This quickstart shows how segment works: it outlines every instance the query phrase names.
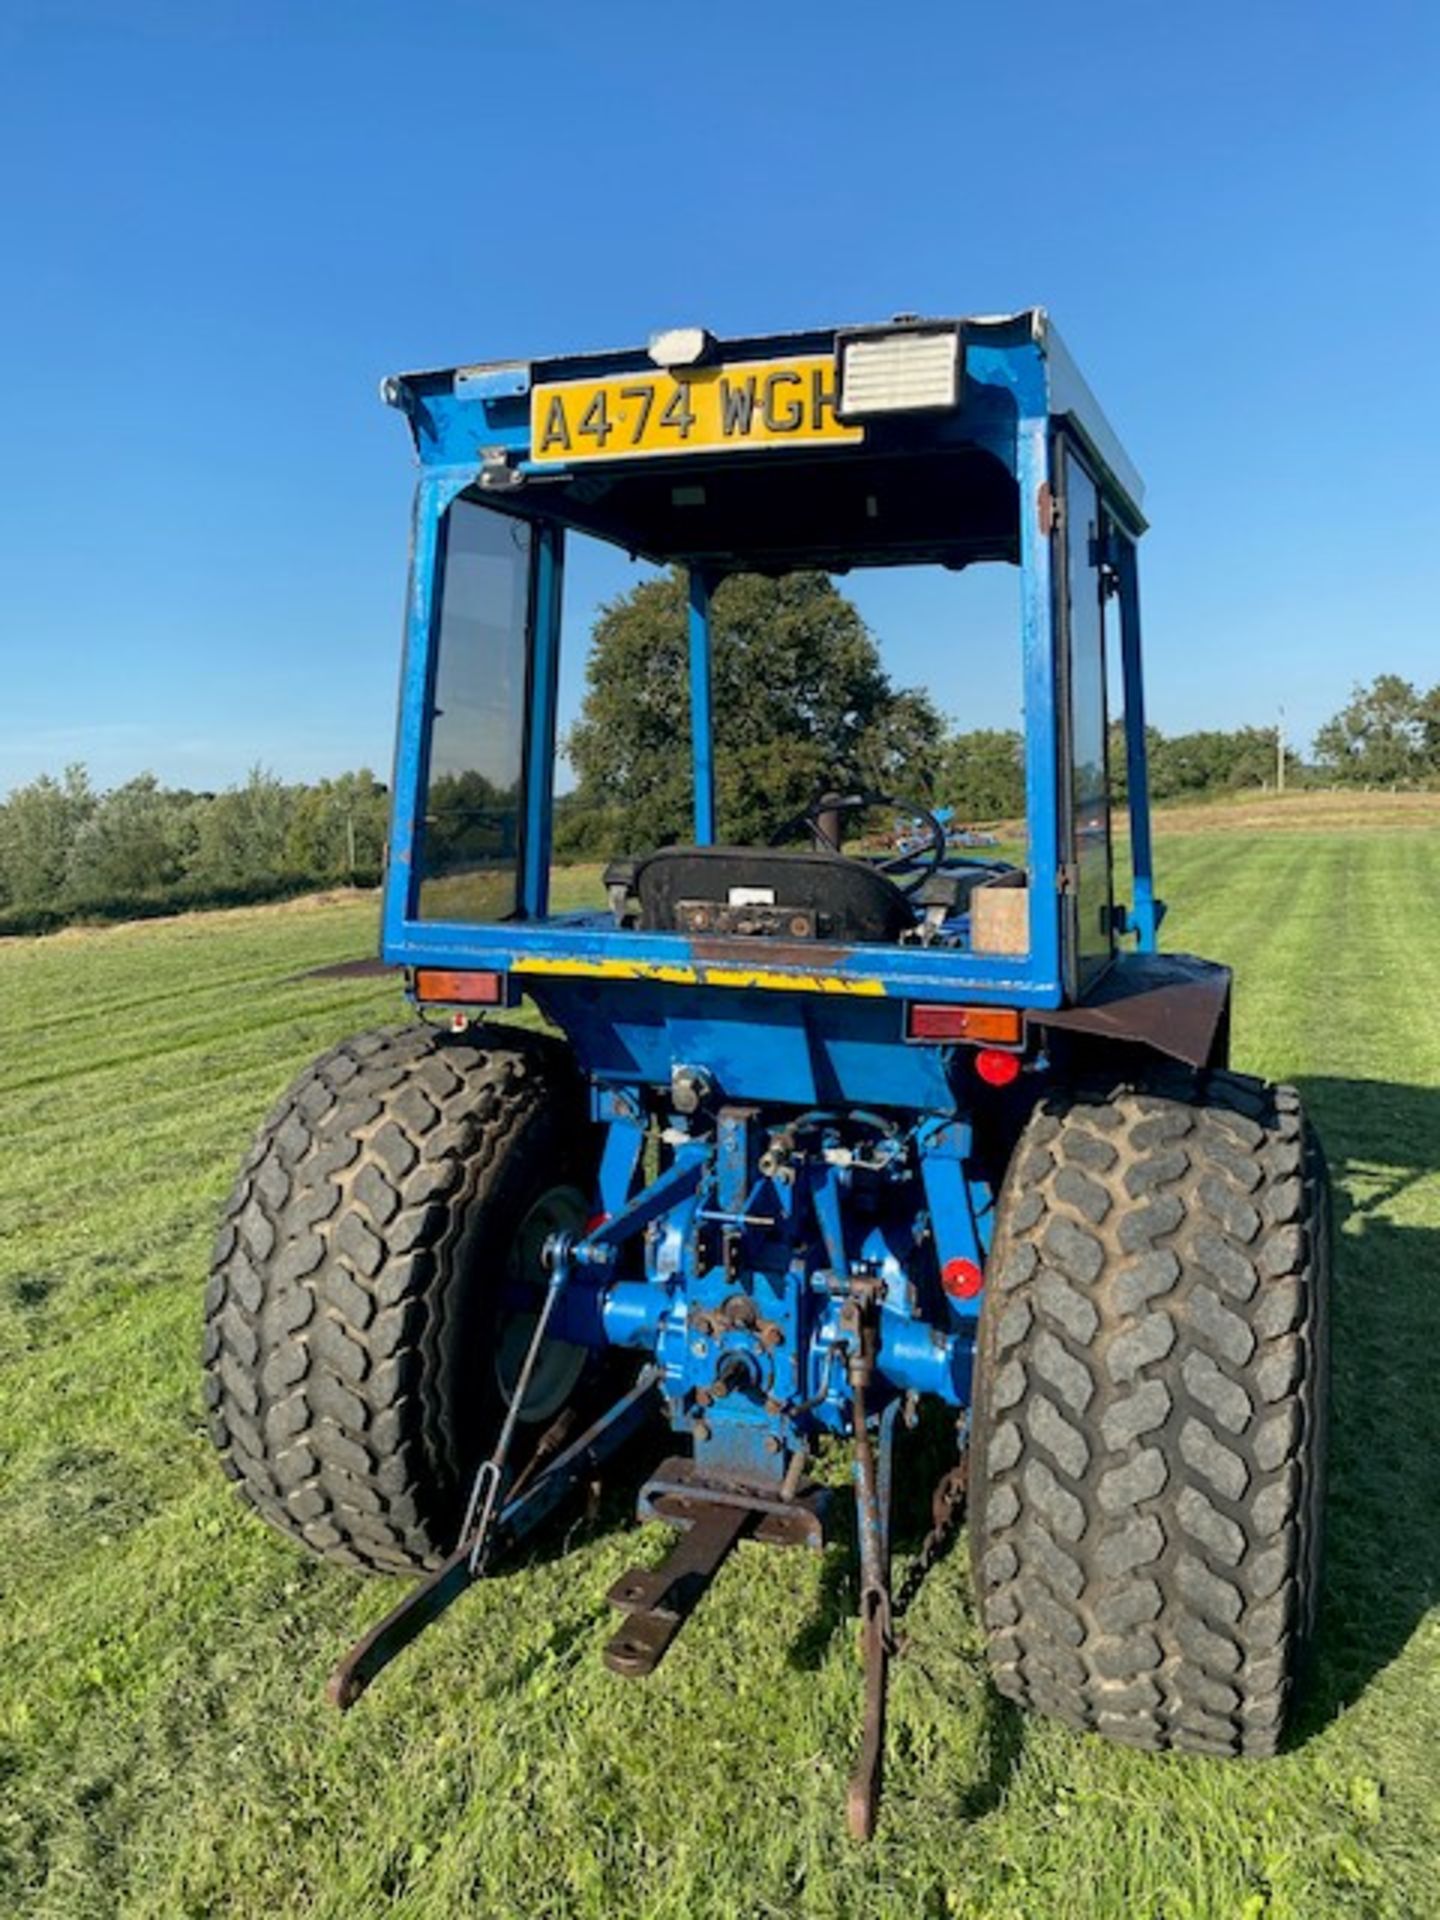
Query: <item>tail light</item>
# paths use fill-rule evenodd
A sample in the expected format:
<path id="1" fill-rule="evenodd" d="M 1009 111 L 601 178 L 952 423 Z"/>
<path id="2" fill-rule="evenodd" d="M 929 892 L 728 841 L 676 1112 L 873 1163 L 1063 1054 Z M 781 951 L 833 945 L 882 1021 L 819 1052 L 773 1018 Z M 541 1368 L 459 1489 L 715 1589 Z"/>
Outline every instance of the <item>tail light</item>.
<path id="1" fill-rule="evenodd" d="M 1023 1018 L 1020 1009 L 986 1006 L 909 1003 L 906 1014 L 906 1038 L 911 1041 L 970 1042 L 1001 1046 L 1019 1046 L 1023 1036 Z"/>

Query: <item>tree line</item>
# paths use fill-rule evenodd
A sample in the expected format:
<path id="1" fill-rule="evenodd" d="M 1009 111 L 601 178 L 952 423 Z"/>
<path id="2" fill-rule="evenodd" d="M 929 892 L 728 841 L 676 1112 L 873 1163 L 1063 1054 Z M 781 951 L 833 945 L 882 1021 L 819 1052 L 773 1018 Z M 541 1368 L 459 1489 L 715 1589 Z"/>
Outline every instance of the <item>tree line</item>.
<path id="1" fill-rule="evenodd" d="M 150 772 L 102 793 L 94 788 L 84 767 L 74 764 L 58 778 L 45 775 L 13 791 L 0 807 L 0 932 L 41 932 L 73 919 L 118 919 L 191 908 L 239 904 L 337 884 L 375 885 L 380 876 L 388 812 L 388 791 L 367 768 L 310 784 L 287 784 L 257 766 L 240 786 L 213 793 L 164 788 Z"/>
<path id="2" fill-rule="evenodd" d="M 1283 746 L 1285 787 L 1423 788 L 1440 784 L 1440 685 L 1422 692 L 1399 676 L 1383 674 L 1367 687 L 1356 687 L 1347 705 L 1318 730 L 1308 762 L 1288 742 Z M 1252 726 L 1166 735 L 1150 725 L 1146 727 L 1147 767 L 1152 802 L 1180 801 L 1277 786 L 1280 745 L 1275 728 Z M 1020 732 L 996 730 L 955 734 L 944 745 L 935 789 L 963 813 L 996 820 L 1024 812 L 1023 741 Z M 1128 792 L 1124 724 L 1119 718 L 1110 725 L 1109 756 L 1112 792 L 1121 799 Z"/>
<path id="3" fill-rule="evenodd" d="M 719 837 L 737 844 L 762 843 L 826 787 L 865 788 L 953 809 L 959 821 L 984 826 L 1024 816 L 1023 738 L 1018 729 L 956 729 L 926 693 L 893 685 L 860 613 L 825 574 L 794 574 L 775 581 L 750 575 L 726 581 L 712 602 L 712 689 Z M 165 788 L 149 773 L 103 793 L 78 765 L 15 790 L 0 806 L 0 932 L 38 931 L 74 918 L 113 918 L 276 897 L 318 886 L 377 883 L 383 861 L 389 794 L 368 769 L 309 784 L 286 784 L 257 767 L 243 784 L 216 794 Z M 687 837 L 692 811 L 685 580 L 672 570 L 602 607 L 591 639 L 583 707 L 563 743 L 577 784 L 556 802 L 555 845 L 560 858 L 604 858 Z M 1440 685 L 1424 692 L 1395 675 L 1381 674 L 1320 729 L 1309 764 L 1287 749 L 1285 782 L 1383 786 L 1440 784 Z M 1151 798 L 1161 802 L 1273 786 L 1277 775 L 1275 730 L 1245 726 L 1167 736 L 1147 728 Z M 461 863 L 513 857 L 516 795 L 495 796 L 480 772 L 445 775 L 450 787 L 430 794 L 430 834 Z M 1112 788 L 1125 794 L 1124 725 L 1116 719 L 1109 738 Z"/>

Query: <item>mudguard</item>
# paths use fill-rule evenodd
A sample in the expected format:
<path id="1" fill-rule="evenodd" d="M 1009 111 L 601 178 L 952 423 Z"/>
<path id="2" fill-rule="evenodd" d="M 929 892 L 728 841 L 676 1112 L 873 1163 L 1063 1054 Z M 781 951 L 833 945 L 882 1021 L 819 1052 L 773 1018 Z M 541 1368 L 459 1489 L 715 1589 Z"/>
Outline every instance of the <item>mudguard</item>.
<path id="1" fill-rule="evenodd" d="M 1232 976 L 1230 968 L 1188 954 L 1120 954 L 1079 1004 L 1032 1015 L 1032 1024 L 1107 1040 L 1139 1043 L 1158 1053 L 1196 1067 L 1222 1067 L 1228 1064 Z"/>

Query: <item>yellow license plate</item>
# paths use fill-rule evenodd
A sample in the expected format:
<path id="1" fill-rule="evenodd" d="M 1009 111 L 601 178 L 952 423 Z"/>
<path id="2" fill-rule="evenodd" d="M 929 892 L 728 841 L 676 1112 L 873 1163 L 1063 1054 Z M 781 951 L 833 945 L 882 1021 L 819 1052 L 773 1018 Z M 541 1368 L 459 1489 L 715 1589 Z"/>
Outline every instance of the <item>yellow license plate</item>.
<path id="1" fill-rule="evenodd" d="M 840 423 L 836 415 L 838 379 L 834 356 L 822 355 L 694 369 L 678 375 L 662 371 L 536 385 L 531 397 L 531 458 L 534 463 L 568 465 L 583 460 L 606 460 L 771 448 L 859 443 L 865 437 L 863 428 Z"/>

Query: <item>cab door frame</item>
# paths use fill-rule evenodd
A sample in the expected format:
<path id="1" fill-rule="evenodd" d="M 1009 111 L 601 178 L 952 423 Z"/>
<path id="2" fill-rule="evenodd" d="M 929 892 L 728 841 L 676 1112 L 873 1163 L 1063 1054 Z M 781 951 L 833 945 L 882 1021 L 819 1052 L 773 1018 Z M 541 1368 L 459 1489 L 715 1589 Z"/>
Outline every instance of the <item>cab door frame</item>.
<path id="1" fill-rule="evenodd" d="M 1075 438 L 1059 426 L 1052 436 L 1051 484 L 1057 510 L 1052 525 L 1056 686 L 1059 693 L 1057 791 L 1059 818 L 1063 972 L 1067 1000 L 1081 1000 L 1114 959 L 1118 932 L 1114 896 L 1113 809 L 1109 765 L 1109 704 L 1106 667 L 1106 622 L 1108 523 L 1103 486 L 1097 470 Z M 1081 835 L 1098 829 L 1086 826 L 1086 815 L 1103 807 L 1103 864 L 1095 857 L 1099 848 L 1081 844 Z M 1078 752 L 1088 747 L 1091 777 L 1086 793 L 1077 790 Z M 1099 695 L 1098 743 L 1094 711 L 1078 715 L 1076 703 L 1088 691 Z M 1077 644 L 1086 648 L 1090 658 L 1076 662 Z"/>

